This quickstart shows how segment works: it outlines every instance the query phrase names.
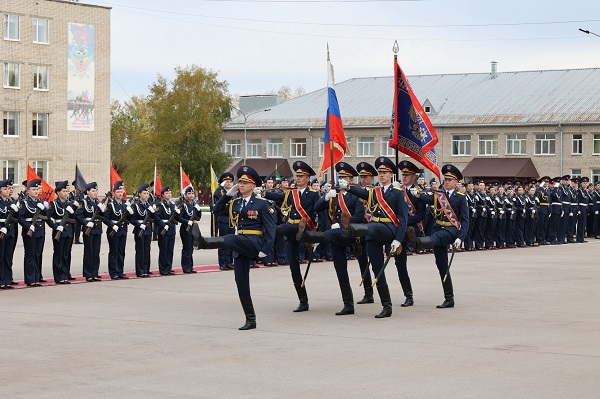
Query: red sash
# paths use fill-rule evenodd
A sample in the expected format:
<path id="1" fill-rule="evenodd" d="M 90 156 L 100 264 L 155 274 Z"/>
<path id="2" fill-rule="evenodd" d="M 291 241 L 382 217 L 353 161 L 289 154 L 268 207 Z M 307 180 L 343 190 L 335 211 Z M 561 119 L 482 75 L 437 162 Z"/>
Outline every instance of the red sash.
<path id="1" fill-rule="evenodd" d="M 375 190 L 376 195 L 378 203 L 382 209 L 388 216 L 392 221 L 397 228 L 399 224 L 397 217 L 392 209 L 386 201 L 384 200 L 382 191 L 381 187 L 376 187 Z M 393 190 L 393 187 L 388 188 Z"/>
<path id="2" fill-rule="evenodd" d="M 461 229 L 461 225 L 449 202 L 449 201 L 445 194 L 440 192 L 434 194 L 438 199 L 442 209 L 450 222 L 459 230 Z"/>
<path id="3" fill-rule="evenodd" d="M 411 201 L 406 188 L 404 188 L 403 191 L 405 199 L 406 204 L 407 202 L 408 215 L 415 217 L 418 211 L 417 209 Z M 418 222 L 417 225 L 422 232 L 423 230 L 423 226 L 421 222 Z"/>
<path id="4" fill-rule="evenodd" d="M 337 197 L 339 205 L 342 211 L 342 212 L 346 212 L 351 216 L 352 216 L 349 210 L 348 211 L 347 203 L 346 205 L 344 198 L 344 196 L 341 192 L 337 194 Z"/>
<path id="5" fill-rule="evenodd" d="M 312 231 L 316 230 L 315 229 L 315 226 L 312 220 L 302 206 L 301 203 L 299 195 L 299 190 L 295 188 L 292 192 L 294 204 L 296 209 L 301 216 L 307 220 L 307 224 Z"/>

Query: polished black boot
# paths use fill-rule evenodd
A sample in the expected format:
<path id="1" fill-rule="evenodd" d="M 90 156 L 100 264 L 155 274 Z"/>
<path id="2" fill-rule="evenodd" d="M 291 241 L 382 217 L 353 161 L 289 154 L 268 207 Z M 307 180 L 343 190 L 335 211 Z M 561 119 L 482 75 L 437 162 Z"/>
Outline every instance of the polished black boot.
<path id="1" fill-rule="evenodd" d="M 367 304 L 374 303 L 373 290 L 372 286 L 371 288 L 370 275 L 369 278 L 369 282 L 368 284 L 365 277 L 364 287 L 365 286 L 364 292 L 365 291 L 363 298 L 359 301 L 358 300 L 357 304 Z"/>
<path id="2" fill-rule="evenodd" d="M 430 238 L 427 236 L 421 237 L 417 237 L 416 231 L 415 231 L 414 227 L 410 226 L 407 229 L 407 236 L 408 240 L 407 245 L 408 252 L 412 252 L 420 250 L 433 250 L 433 245 Z"/>
<path id="3" fill-rule="evenodd" d="M 350 224 L 350 214 L 347 212 L 342 212 L 341 217 L 340 215 L 342 233 L 342 237 L 346 238 L 349 237 L 358 238 L 366 236 L 368 232 L 368 225 L 365 223 L 354 223 Z"/>
<path id="4" fill-rule="evenodd" d="M 244 325 L 238 329 L 240 330 L 248 330 L 256 328 L 256 317 L 253 306 L 252 300 L 249 296 L 244 298 L 240 298 L 241 303 L 246 317 L 246 321 Z"/>
<path id="5" fill-rule="evenodd" d="M 414 305 L 413 296 L 412 286 L 410 280 L 407 275 L 405 277 L 400 279 L 401 287 L 402 287 L 405 298 L 405 302 L 401 304 L 401 307 L 407 307 L 412 306 Z"/>
<path id="6" fill-rule="evenodd" d="M 309 310 L 309 306 L 307 293 L 306 288 L 301 286 L 302 282 L 294 283 L 294 284 L 299 300 L 299 306 L 292 312 L 302 312 L 307 311 Z"/>
<path id="7" fill-rule="evenodd" d="M 336 315 L 345 315 L 354 314 L 354 309 L 353 294 L 350 283 L 346 283 L 344 284 L 340 284 L 340 287 L 344 306 L 342 310 L 336 313 Z"/>
<path id="8" fill-rule="evenodd" d="M 379 294 L 383 308 L 379 314 L 374 317 L 377 318 L 381 318 L 390 317 L 392 314 L 392 306 L 390 294 L 388 285 L 383 287 L 377 286 L 377 290 Z"/>
<path id="9" fill-rule="evenodd" d="M 452 308 L 454 307 L 454 303 L 453 288 L 451 277 L 448 275 L 446 282 L 442 282 L 444 293 L 445 300 L 442 304 L 437 306 L 437 308 Z M 442 279 L 443 281 L 443 276 Z"/>

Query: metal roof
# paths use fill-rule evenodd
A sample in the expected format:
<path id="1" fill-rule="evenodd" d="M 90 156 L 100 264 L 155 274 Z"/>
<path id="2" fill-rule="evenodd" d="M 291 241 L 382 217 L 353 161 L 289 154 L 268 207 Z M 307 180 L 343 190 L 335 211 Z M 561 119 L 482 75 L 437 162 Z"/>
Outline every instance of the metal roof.
<path id="1" fill-rule="evenodd" d="M 407 76 L 409 82 L 422 105 L 428 98 L 438 114 L 430 114 L 433 125 L 510 124 L 559 123 L 600 123 L 600 68 L 549 70 L 513 72 L 499 72 L 494 80 L 489 73 L 473 73 Z M 348 127 L 383 126 L 390 124 L 393 95 L 393 77 L 352 78 L 336 85 L 336 92 L 344 125 Z M 247 120 L 247 129 L 298 128 L 323 128 L 327 109 L 327 89 L 323 88 L 272 107 L 269 111 L 251 115 Z M 243 117 L 238 116 L 225 125 L 226 130 L 243 128 Z"/>

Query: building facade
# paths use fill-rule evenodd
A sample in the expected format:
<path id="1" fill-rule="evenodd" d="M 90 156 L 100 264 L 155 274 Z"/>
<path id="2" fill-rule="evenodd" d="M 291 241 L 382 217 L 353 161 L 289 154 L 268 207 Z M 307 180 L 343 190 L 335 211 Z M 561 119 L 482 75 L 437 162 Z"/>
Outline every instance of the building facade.
<path id="1" fill-rule="evenodd" d="M 110 140 L 110 8 L 70 1 L 52 0 L 0 0 L 0 12 L 2 16 L 2 36 L 0 42 L 0 62 L 3 83 L 0 96 L 0 109 L 3 119 L 3 133 L 0 139 L 0 157 L 2 178 L 11 178 L 18 184 L 27 178 L 28 164 L 51 185 L 57 180 L 74 180 L 76 163 L 87 181 L 97 181 L 101 190 L 109 190 Z"/>

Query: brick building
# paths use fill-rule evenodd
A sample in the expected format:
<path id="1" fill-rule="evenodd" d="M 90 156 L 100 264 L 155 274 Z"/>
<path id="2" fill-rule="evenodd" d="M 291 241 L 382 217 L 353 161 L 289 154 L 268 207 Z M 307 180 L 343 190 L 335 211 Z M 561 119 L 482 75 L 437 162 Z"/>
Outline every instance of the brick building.
<path id="1" fill-rule="evenodd" d="M 441 164 L 451 163 L 467 171 L 466 177 L 488 179 L 537 177 L 547 174 L 553 176 L 566 174 L 587 176 L 600 181 L 600 68 L 511 72 L 498 73 L 494 62 L 491 73 L 476 73 L 408 76 L 408 80 L 436 129 L 440 141 L 435 149 Z M 327 89 L 322 89 L 272 107 L 267 112 L 255 112 L 245 121 L 249 163 L 255 158 L 286 158 L 291 162 L 298 159 L 308 162 L 315 169 L 319 168 L 323 153 L 324 126 L 327 103 Z M 352 78 L 336 85 L 336 92 L 351 152 L 345 161 L 355 164 L 361 161 L 372 161 L 380 155 L 393 157 L 396 153 L 387 146 L 393 97 L 393 77 Z M 238 159 L 244 158 L 244 118 L 236 117 L 224 127 L 224 149 Z"/>
<path id="2" fill-rule="evenodd" d="M 45 0 L 0 0 L 0 12 L 2 16 L 2 36 L 0 40 L 0 62 L 3 83 L 0 96 L 0 109 L 3 119 L 3 134 L 0 140 L 0 157 L 2 178 L 11 178 L 18 184 L 27 178 L 27 163 L 52 185 L 58 180 L 74 180 L 76 162 L 87 181 L 97 181 L 101 190 L 109 190 L 110 140 L 110 8 L 84 4 L 77 1 Z"/>

